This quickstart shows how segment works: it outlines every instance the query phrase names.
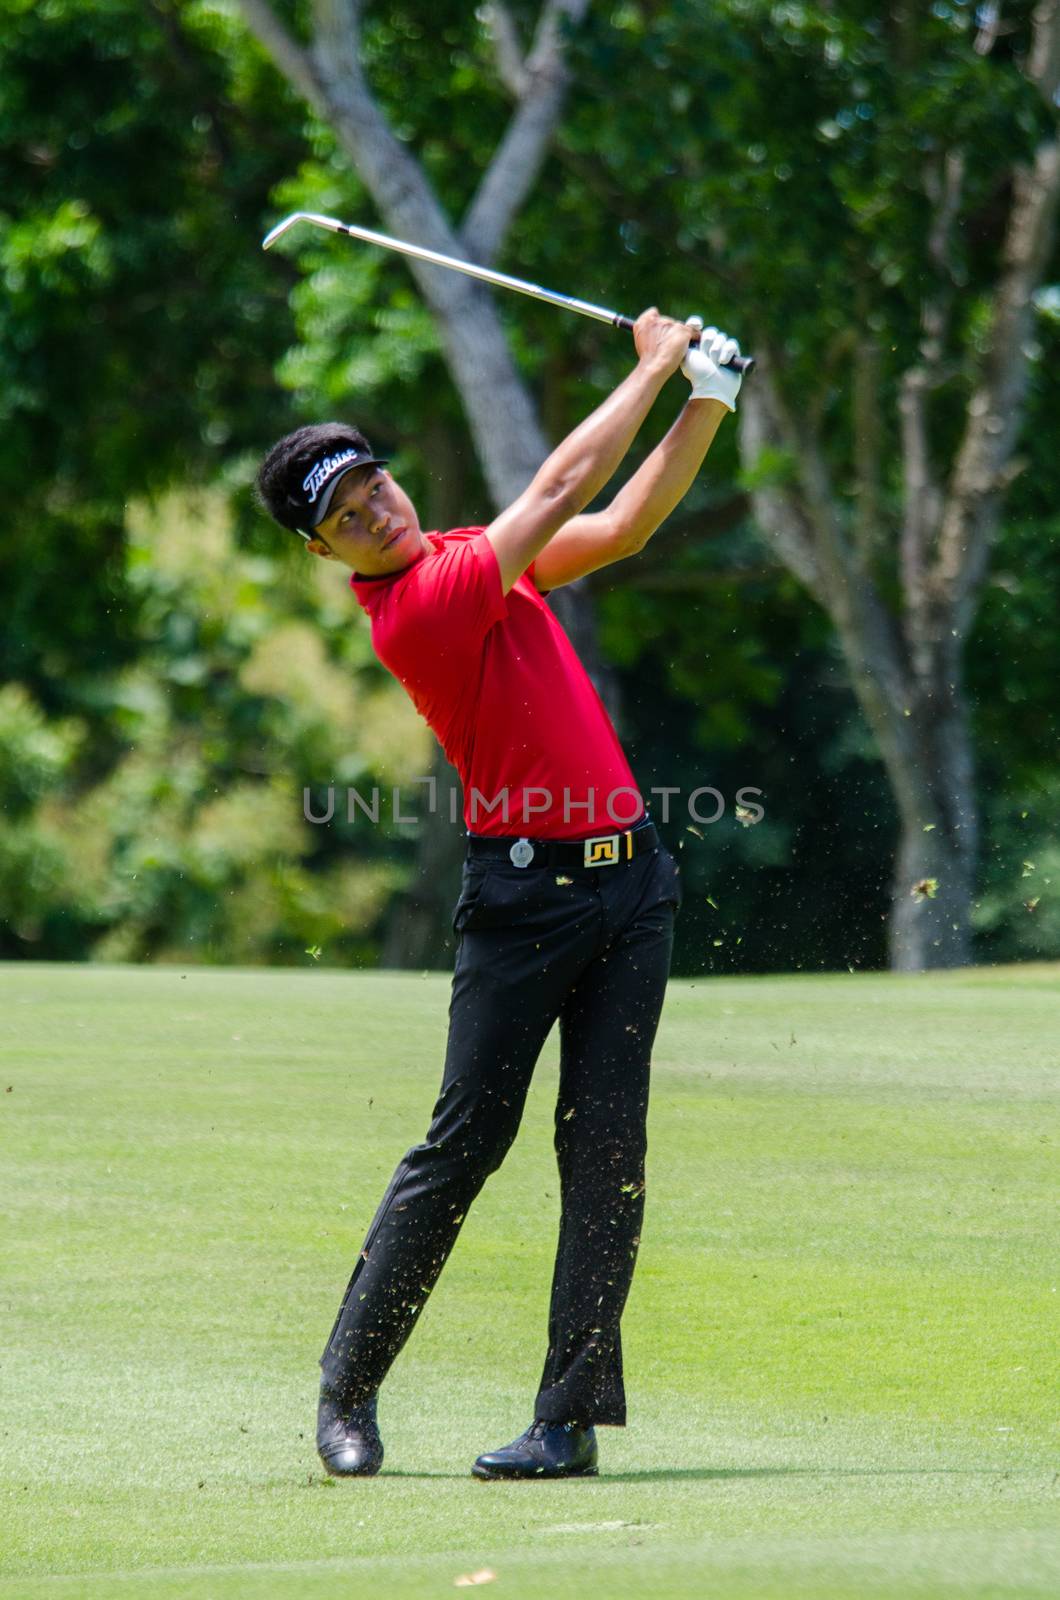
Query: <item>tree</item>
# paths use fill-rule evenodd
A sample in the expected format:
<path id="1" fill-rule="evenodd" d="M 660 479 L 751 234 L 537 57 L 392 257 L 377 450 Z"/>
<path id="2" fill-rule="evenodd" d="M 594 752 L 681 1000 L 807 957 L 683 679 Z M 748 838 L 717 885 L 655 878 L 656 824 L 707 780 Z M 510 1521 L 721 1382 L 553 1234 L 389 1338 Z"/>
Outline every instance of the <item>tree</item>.
<path id="1" fill-rule="evenodd" d="M 296 92 L 332 129 L 391 232 L 439 251 L 488 263 L 496 257 L 513 219 L 539 171 L 561 105 L 565 81 L 563 24 L 578 21 L 588 0 L 545 0 L 532 50 L 520 57 L 509 25 L 499 23 L 499 58 L 518 74 L 518 106 L 460 226 L 448 221 L 423 167 L 395 135 L 368 82 L 362 60 L 360 0 L 312 0 L 313 35 L 309 45 L 299 44 L 266 0 L 238 0 L 247 23 Z M 532 399 L 514 364 L 492 300 L 481 283 L 411 260 L 409 265 L 435 318 L 495 505 L 502 507 L 520 494 L 548 451 Z"/>
<path id="2" fill-rule="evenodd" d="M 1057 108 L 1060 20 L 1055 0 L 1005 7 L 899 5 L 884 13 L 861 0 L 791 6 L 736 0 L 710 8 L 679 2 L 663 10 L 634 2 L 587 29 L 573 65 L 583 90 L 562 133 L 561 155 L 585 202 L 621 191 L 629 271 L 647 258 L 656 285 L 693 271 L 712 285 L 710 316 L 747 334 L 761 361 L 738 406 L 744 473 L 762 535 L 835 626 L 853 686 L 878 746 L 901 818 L 889 936 L 891 963 L 906 970 L 968 960 L 978 827 L 973 749 L 962 663 L 1007 490 L 1021 464 L 1016 452 L 1031 380 L 1040 386 L 1046 362 L 1036 343 L 1035 294 L 1055 265 L 1055 217 L 1060 178 Z M 663 98 L 669 137 L 653 139 Z M 669 246 L 662 262 L 649 246 L 665 236 Z"/>
<path id="3" fill-rule="evenodd" d="M 40 7 L 0 0 L 0 424 L 0 489 L 5 505 L 0 582 L 5 601 L 0 677 L 20 677 L 53 710 L 77 708 L 80 685 L 92 672 L 118 666 L 137 648 L 132 597 L 124 578 L 124 506 L 181 478 L 209 476 L 288 412 L 271 373 L 291 334 L 283 287 L 246 244 L 258 230 L 275 170 L 296 158 L 297 134 L 276 117 L 277 85 L 265 66 L 247 62 L 236 97 L 229 92 L 231 26 L 205 8 L 179 10 L 169 1 L 101 0 L 89 8 L 67 0 Z"/>
<path id="4" fill-rule="evenodd" d="M 248 491 L 255 458 L 284 427 L 348 407 L 383 446 L 433 526 L 449 526 L 489 500 L 432 313 L 401 259 L 304 230 L 293 261 L 262 256 L 256 244 L 277 211 L 304 207 L 370 219 L 372 201 L 330 132 L 279 77 L 232 10 L 178 0 L 103 0 L 93 7 L 0 0 L 0 321 L 3 640 L 0 745 L 0 911 L 12 955 L 161 954 L 169 939 L 214 958 L 305 960 L 306 946 L 325 945 L 327 959 L 379 960 L 382 917 L 417 848 L 407 829 L 272 828 L 275 791 L 286 781 L 296 822 L 302 784 L 387 782 L 396 718 L 360 712 L 382 688 L 342 587 L 263 521 Z M 567 32 L 562 56 L 572 84 L 544 166 L 510 221 L 501 265 L 623 309 L 699 310 L 771 357 L 761 369 L 818 448 L 844 538 L 874 526 L 865 563 L 901 637 L 902 384 L 932 276 L 929 193 L 921 174 L 957 143 L 965 156 L 944 382 L 925 399 L 935 477 L 946 483 L 989 328 L 1015 167 L 1030 163 L 1053 118 L 1025 73 L 1033 10 L 1014 4 L 974 50 L 968 5 L 905 14 L 901 71 L 894 27 L 868 7 L 624 2 Z M 748 515 L 752 494 L 801 499 L 800 461 L 780 438 L 738 474 L 735 427 L 726 429 L 688 500 L 641 556 L 590 581 L 602 643 L 623 685 L 623 732 L 642 783 L 765 783 L 766 822 L 745 830 L 728 817 L 701 840 L 672 824 L 687 866 L 680 971 L 878 964 L 898 819 L 869 728 L 843 678 L 839 634 Z M 1046 292 L 1030 340 L 1028 411 L 995 555 L 962 667 L 977 755 L 985 858 L 972 917 L 978 955 L 1001 960 L 1055 951 L 1056 846 L 1049 846 L 1057 570 L 1055 428 L 1060 293 Z M 467 216 L 501 138 L 521 69 L 498 11 L 488 31 L 452 0 L 424 15 L 400 3 L 367 10 L 360 29 L 364 71 L 400 145 L 411 144 L 445 215 Z M 549 438 L 559 438 L 622 372 L 629 341 L 518 296 L 497 296 L 496 315 Z M 189 481 L 220 483 L 238 522 L 215 593 L 154 582 L 159 536 L 143 537 L 143 499 Z M 420 869 L 381 949 L 386 962 L 442 960 L 451 892 L 444 872 Z M 247 585 L 267 588 L 272 678 L 253 646 L 254 693 L 242 692 Z M 193 557 L 197 502 L 178 496 L 171 537 Z M 530 37 L 535 0 L 511 0 L 514 27 Z M 371 922 L 355 927 L 349 909 L 375 883 Z M 299 640 L 301 700 L 281 666 Z M 237 823 L 264 818 L 253 861 Z M 296 32 L 306 0 L 274 0 Z M 225 828 L 215 789 L 238 791 Z M 664 426 L 665 400 L 645 426 L 643 446 Z M 404 776 L 425 771 L 409 736 Z"/>
<path id="5" fill-rule="evenodd" d="M 974 754 L 962 663 L 1010 478 L 1030 379 L 1034 298 L 1052 257 L 1060 182 L 1060 143 L 1055 98 L 1060 77 L 1060 5 L 1042 0 L 1015 38 L 1008 74 L 989 75 L 984 66 L 998 40 L 998 8 L 989 5 L 975 44 L 946 40 L 952 94 L 1011 93 L 1014 66 L 1039 97 L 1045 112 L 1029 146 L 987 155 L 975 146 L 966 116 L 941 126 L 934 106 L 914 157 L 924 200 L 924 236 L 908 294 L 920 329 L 903 344 L 906 364 L 894 379 L 901 489 L 885 499 L 885 428 L 881 416 L 882 344 L 871 316 L 871 254 L 857 262 L 865 309 L 846 341 L 853 385 L 853 483 L 845 495 L 825 447 L 820 410 L 796 405 L 797 380 L 775 339 L 765 338 L 762 372 L 740 413 L 747 469 L 762 472 L 754 496 L 757 518 L 782 557 L 833 619 L 860 703 L 879 744 L 902 819 L 890 922 L 890 961 L 899 970 L 961 965 L 969 960 L 979 834 Z M 906 5 L 888 39 L 876 43 L 877 66 L 897 84 L 904 71 L 920 89 L 932 73 L 932 30 Z M 991 283 L 969 263 L 977 227 L 990 235 Z M 879 553 L 897 532 L 897 573 L 882 579 Z M 867 199 L 851 185 L 843 197 L 854 227 Z M 771 452 L 790 462 L 785 481 L 761 471 Z M 958 302 L 970 289 L 975 295 L 975 321 Z"/>
<path id="6" fill-rule="evenodd" d="M 496 258 L 523 203 L 538 177 L 560 114 L 567 85 L 566 36 L 582 19 L 589 0 L 543 0 L 529 48 L 523 48 L 513 16 L 501 2 L 485 8 L 497 75 L 514 100 L 514 110 L 459 224 L 449 221 L 423 165 L 397 137 L 365 73 L 361 0 L 311 0 L 311 38 L 300 43 L 268 0 L 238 0 L 248 25 L 293 89 L 333 131 L 390 232 L 446 254 L 489 264 Z M 502 509 L 522 492 L 548 453 L 548 442 L 533 398 L 516 365 L 490 293 L 474 280 L 412 260 L 408 264 L 432 313 L 495 509 Z M 418 877 L 426 892 L 409 897 L 407 926 L 389 942 L 389 956 L 394 963 L 419 965 L 437 944 L 459 842 L 441 814 L 423 826 Z M 583 582 L 556 593 L 553 604 L 605 699 L 614 706 L 614 685 L 597 650 L 590 599 Z M 439 748 L 432 775 L 447 789 L 454 776 Z M 431 886 L 445 885 L 440 901 Z"/>

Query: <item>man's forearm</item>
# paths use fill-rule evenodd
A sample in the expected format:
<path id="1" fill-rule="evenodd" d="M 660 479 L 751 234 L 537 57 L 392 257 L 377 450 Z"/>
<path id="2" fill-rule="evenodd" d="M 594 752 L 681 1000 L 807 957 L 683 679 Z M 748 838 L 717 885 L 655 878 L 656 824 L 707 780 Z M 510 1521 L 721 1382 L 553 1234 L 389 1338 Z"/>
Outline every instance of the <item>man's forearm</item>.
<path id="1" fill-rule="evenodd" d="M 548 481 L 548 494 L 563 501 L 569 516 L 576 515 L 606 484 L 615 473 L 670 374 L 670 370 L 651 360 L 641 360 L 616 389 L 558 445 L 539 471 L 538 482 Z"/>
<path id="2" fill-rule="evenodd" d="M 728 414 L 726 406 L 717 400 L 689 400 L 665 437 L 613 500 L 606 514 L 617 538 L 632 551 L 640 549 L 685 496 L 695 477 L 724 417 Z"/>
<path id="3" fill-rule="evenodd" d="M 634 324 L 634 341 L 638 354 L 637 365 L 622 383 L 553 451 L 524 492 L 492 522 L 486 532 L 498 561 L 502 590 L 506 594 L 561 526 L 575 518 L 613 475 L 664 384 L 686 355 L 691 329 L 648 308 Z"/>

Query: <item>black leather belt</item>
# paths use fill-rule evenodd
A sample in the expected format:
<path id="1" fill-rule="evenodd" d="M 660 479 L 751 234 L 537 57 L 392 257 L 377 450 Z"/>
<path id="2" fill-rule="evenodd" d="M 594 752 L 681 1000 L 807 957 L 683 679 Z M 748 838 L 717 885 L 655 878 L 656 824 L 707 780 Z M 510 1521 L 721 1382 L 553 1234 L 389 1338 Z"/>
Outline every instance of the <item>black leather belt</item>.
<path id="1" fill-rule="evenodd" d="M 649 821 L 640 823 L 627 830 L 598 835 L 578 841 L 561 841 L 503 838 L 469 835 L 467 841 L 468 859 L 507 860 L 519 867 L 542 866 L 571 869 L 598 868 L 616 866 L 658 846 L 659 838 L 654 824 Z"/>

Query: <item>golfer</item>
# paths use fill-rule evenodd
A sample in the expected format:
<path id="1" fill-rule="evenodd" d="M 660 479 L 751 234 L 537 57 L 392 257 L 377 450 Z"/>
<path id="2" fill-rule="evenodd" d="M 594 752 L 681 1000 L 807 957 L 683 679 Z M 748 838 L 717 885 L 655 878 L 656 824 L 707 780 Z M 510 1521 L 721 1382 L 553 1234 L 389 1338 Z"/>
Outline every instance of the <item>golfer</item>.
<path id="1" fill-rule="evenodd" d="M 462 778 L 468 850 L 452 925 L 458 939 L 443 1079 L 426 1138 L 400 1161 L 368 1231 L 323 1355 L 316 1445 L 327 1469 L 335 1475 L 373 1475 L 384 1459 L 375 1406 L 380 1385 L 416 1323 L 474 1199 L 514 1141 L 536 1060 L 554 1023 L 559 1020 L 562 1064 L 554 1127 L 562 1203 L 545 1360 L 531 1427 L 514 1443 L 480 1456 L 471 1470 L 480 1478 L 549 1478 L 597 1473 L 596 1425 L 625 1425 L 620 1327 L 642 1228 L 650 1057 L 669 973 L 674 917 L 681 901 L 678 868 L 656 834 L 604 707 L 543 594 L 638 551 L 686 493 L 727 410 L 734 410 L 741 378 L 725 366 L 739 347 L 712 327 L 690 351 L 691 328 L 649 309 L 634 324 L 636 365 L 607 399 L 552 452 L 526 490 L 488 526 L 423 533 L 411 501 L 356 429 L 335 423 L 302 428 L 275 445 L 258 474 L 261 499 L 278 522 L 304 539 L 310 554 L 349 567 L 354 595 L 370 618 L 373 647 L 430 725 Z M 664 384 L 680 367 L 693 388 L 672 428 L 604 511 L 582 514 L 617 469 Z"/>

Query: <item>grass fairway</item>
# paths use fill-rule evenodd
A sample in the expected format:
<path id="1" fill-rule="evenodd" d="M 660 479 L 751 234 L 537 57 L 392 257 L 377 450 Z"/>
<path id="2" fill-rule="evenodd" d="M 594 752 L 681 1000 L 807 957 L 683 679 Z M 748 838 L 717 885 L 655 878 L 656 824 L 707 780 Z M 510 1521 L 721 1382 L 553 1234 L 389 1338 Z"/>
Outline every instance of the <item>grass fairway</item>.
<path id="1" fill-rule="evenodd" d="M 735 1600 L 1055 1596 L 1060 1592 L 1056 1377 L 1060 1298 L 1055 1225 L 1060 968 L 1041 965 L 916 977 L 849 975 L 674 982 L 655 1055 L 646 1228 L 624 1330 L 630 1427 L 601 1430 L 601 1478 L 564 1484 L 479 1484 L 467 1475 L 474 1456 L 526 1427 L 541 1365 L 558 1200 L 550 1140 L 556 1045 L 543 1056 L 517 1147 L 472 1210 L 445 1274 L 380 1398 L 387 1462 L 378 1479 L 338 1483 L 322 1477 L 313 1442 L 318 1357 L 365 1229 L 398 1157 L 423 1135 L 440 1077 L 449 983 L 443 976 L 25 966 L 0 968 L 0 1308 L 0 1594 L 26 1600 L 240 1600 L 447 1596 L 458 1574 L 492 1568 L 496 1600 L 712 1596 Z"/>

